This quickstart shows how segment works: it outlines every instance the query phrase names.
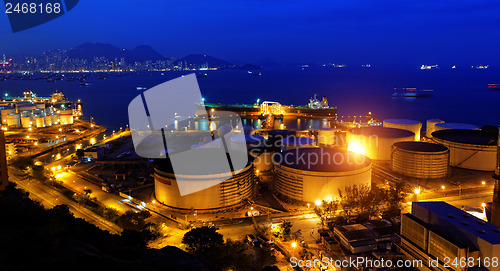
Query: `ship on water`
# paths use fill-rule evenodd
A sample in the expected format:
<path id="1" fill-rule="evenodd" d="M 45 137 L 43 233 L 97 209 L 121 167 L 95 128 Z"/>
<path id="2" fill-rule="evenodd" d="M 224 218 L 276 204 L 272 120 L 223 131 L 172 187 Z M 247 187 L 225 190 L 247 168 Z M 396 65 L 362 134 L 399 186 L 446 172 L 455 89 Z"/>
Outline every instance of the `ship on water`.
<path id="1" fill-rule="evenodd" d="M 258 117 L 266 114 L 263 109 L 268 105 L 272 105 L 274 109 L 272 114 L 278 115 L 311 117 L 332 118 L 336 118 L 337 114 L 337 107 L 329 107 L 327 97 L 324 95 L 321 101 L 316 98 L 316 94 L 314 97 L 310 98 L 308 104 L 303 106 L 287 105 L 282 105 L 276 102 L 265 101 L 260 104 L 260 98 L 254 105 L 246 104 L 222 104 L 206 103 L 203 101 L 197 104 L 200 108 L 204 107 L 207 111 L 214 110 L 221 110 L 234 112 L 242 116 L 254 116 Z"/>
<path id="2" fill-rule="evenodd" d="M 500 90 L 500 84 L 488 84 L 488 89 L 493 90 Z"/>
<path id="3" fill-rule="evenodd" d="M 394 90 L 392 96 L 395 97 L 428 97 L 432 95 L 433 94 L 433 90 L 427 89 L 407 88 L 394 88 Z"/>

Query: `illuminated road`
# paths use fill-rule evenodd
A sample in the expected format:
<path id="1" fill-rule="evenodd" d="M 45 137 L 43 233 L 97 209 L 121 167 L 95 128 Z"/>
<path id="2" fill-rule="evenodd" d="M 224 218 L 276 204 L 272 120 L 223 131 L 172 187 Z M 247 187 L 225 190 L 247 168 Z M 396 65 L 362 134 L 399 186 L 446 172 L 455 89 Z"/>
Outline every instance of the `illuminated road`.
<path id="1" fill-rule="evenodd" d="M 81 192 L 89 188 L 93 192 L 89 195 L 92 197 L 95 197 L 102 205 L 113 208 L 117 210 L 121 213 L 131 210 L 136 210 L 123 202 L 123 198 L 115 194 L 103 191 L 101 187 L 90 182 L 83 180 L 77 175 L 69 171 L 67 172 L 63 171 L 55 175 L 57 180 L 62 182 L 64 186 L 68 188 L 73 191 Z"/>
<path id="2" fill-rule="evenodd" d="M 67 205 L 75 217 L 84 219 L 88 222 L 93 224 L 102 229 L 110 232 L 114 234 L 119 234 L 122 229 L 115 224 L 104 219 L 87 209 L 79 206 L 77 203 L 69 199 L 51 187 L 47 186 L 36 181 L 32 181 L 22 180 L 18 177 L 21 173 L 17 170 L 9 166 L 9 180 L 17 184 L 18 187 L 30 193 L 30 198 L 39 202 L 47 208 L 51 208 L 57 205 L 63 204 Z"/>

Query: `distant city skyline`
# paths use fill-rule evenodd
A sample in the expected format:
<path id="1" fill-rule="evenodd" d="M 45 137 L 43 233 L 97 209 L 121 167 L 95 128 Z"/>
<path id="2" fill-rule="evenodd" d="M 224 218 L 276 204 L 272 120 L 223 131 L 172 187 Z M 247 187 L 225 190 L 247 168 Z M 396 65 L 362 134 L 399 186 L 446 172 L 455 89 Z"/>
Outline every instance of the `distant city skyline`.
<path id="1" fill-rule="evenodd" d="M 148 44 L 166 57 L 181 58 L 192 53 L 199 53 L 215 56 L 237 64 L 275 62 L 350 63 L 354 64 L 375 63 L 391 65 L 419 65 L 424 64 L 459 65 L 500 64 L 496 45 L 500 38 L 494 34 L 498 32 L 500 24 L 496 19 L 500 4 L 494 1 L 393 1 L 318 1 L 313 3 L 300 1 L 283 1 L 271 2 L 247 0 L 238 2 L 216 1 L 204 2 L 200 1 L 166 2 L 161 1 L 145 2 L 126 1 L 116 2 L 83 1 L 69 13 L 49 23 L 24 31 L 13 34 L 6 16 L 0 16 L 0 53 L 35 55 L 48 50 L 74 47 L 86 41 L 108 43 L 130 49 L 142 44 Z"/>

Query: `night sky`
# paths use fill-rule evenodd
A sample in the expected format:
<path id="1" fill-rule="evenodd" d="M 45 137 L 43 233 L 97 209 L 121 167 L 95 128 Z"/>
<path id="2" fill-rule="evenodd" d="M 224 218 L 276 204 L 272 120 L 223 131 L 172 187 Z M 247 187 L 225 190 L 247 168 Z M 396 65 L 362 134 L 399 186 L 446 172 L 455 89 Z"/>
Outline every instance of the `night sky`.
<path id="1" fill-rule="evenodd" d="M 299 62 L 396 65 L 419 65 L 424 64 L 457 65 L 499 64 L 500 22 L 500 1 L 474 0 L 470 1 L 452 0 L 372 0 L 368 1 L 350 0 L 309 1 L 303 0 L 236 0 L 232 1 L 210 0 L 199 1 L 189 0 L 176 1 L 156 0 L 143 1 L 133 0 L 113 1 L 82 0 L 75 8 L 65 15 L 46 24 L 14 34 L 11 31 L 6 14 L 0 14 L 0 53 L 15 54 L 35 54 L 57 48 L 70 48 L 87 41 L 107 43 L 130 49 L 138 45 L 147 44 L 165 56 L 179 58 L 191 53 L 203 53 L 218 57 L 240 64 L 248 62 Z"/>

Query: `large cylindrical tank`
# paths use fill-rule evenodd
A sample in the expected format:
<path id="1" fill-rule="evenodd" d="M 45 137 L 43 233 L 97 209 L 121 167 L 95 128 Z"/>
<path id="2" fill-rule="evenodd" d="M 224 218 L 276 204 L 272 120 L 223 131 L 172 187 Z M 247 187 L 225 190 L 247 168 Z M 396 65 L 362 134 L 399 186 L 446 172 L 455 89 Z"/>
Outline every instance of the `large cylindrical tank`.
<path id="1" fill-rule="evenodd" d="M 414 141 L 415 137 L 414 133 L 409 131 L 395 128 L 379 127 L 362 127 L 360 128 L 354 128 L 348 131 L 347 138 L 348 150 L 368 156 L 370 159 L 383 160 L 391 160 L 391 155 L 392 145 L 397 142 L 406 141 Z"/>
<path id="2" fill-rule="evenodd" d="M 7 124 L 8 115 L 12 113 L 15 113 L 15 109 L 14 108 L 10 106 L 5 106 L 7 107 L 2 107 L 1 111 L 0 111 L 2 122 L 2 124 Z"/>
<path id="3" fill-rule="evenodd" d="M 52 124 L 52 116 L 50 115 L 46 115 L 44 118 L 45 125 L 47 126 L 51 126 Z"/>
<path id="4" fill-rule="evenodd" d="M 71 109 L 67 109 L 65 110 L 60 110 L 59 115 L 60 113 L 60 118 L 61 124 L 73 124 L 73 110 Z"/>
<path id="5" fill-rule="evenodd" d="M 306 137 L 302 137 L 290 136 L 291 137 L 284 138 L 282 141 L 282 149 L 283 151 L 288 150 L 299 148 L 308 148 L 313 147 L 316 145 L 316 141 L 314 139 Z"/>
<path id="6" fill-rule="evenodd" d="M 448 123 L 442 122 L 444 123 L 439 123 L 435 124 L 435 131 L 436 131 L 452 129 L 473 130 L 478 130 L 479 128 L 475 125 L 471 124 L 459 123 Z"/>
<path id="7" fill-rule="evenodd" d="M 36 106 L 34 105 L 27 105 L 19 106 L 19 105 L 15 108 L 17 108 L 17 112 L 19 113 L 25 111 L 32 111 L 36 109 Z"/>
<path id="8" fill-rule="evenodd" d="M 259 170 L 260 173 L 270 172 L 271 171 L 273 166 L 272 157 L 274 152 L 264 150 L 259 153 L 255 153 L 253 163 L 256 170 Z"/>
<path id="9" fill-rule="evenodd" d="M 35 108 L 45 110 L 45 104 L 43 103 L 38 103 L 34 105 L 37 107 Z"/>
<path id="10" fill-rule="evenodd" d="M 422 127 L 422 123 L 418 121 L 414 120 L 404 119 L 387 119 L 383 121 L 383 127 L 391 128 L 395 128 L 409 131 L 413 132 L 415 135 L 415 141 L 419 141 L 420 139 L 420 132 Z"/>
<path id="11" fill-rule="evenodd" d="M 442 145 L 424 142 L 398 142 L 393 144 L 392 151 L 392 168 L 395 172 L 412 177 L 429 179 L 434 178 L 443 178 L 448 175 L 449 161 L 449 149 Z"/>
<path id="12" fill-rule="evenodd" d="M 35 118 L 35 124 L 37 128 L 45 127 L 45 117 L 43 116 L 39 116 Z"/>
<path id="13" fill-rule="evenodd" d="M 24 128 L 28 128 L 32 126 L 33 126 L 33 119 L 31 115 L 27 115 L 29 116 L 21 116 L 21 126 Z"/>
<path id="14" fill-rule="evenodd" d="M 21 122 L 20 115 L 17 113 L 9 113 L 11 114 L 7 115 L 7 125 L 10 126 L 20 127 L 21 126 Z"/>
<path id="15" fill-rule="evenodd" d="M 345 191 L 346 186 L 371 186 L 371 160 L 365 156 L 356 153 L 330 148 L 301 148 L 290 150 L 274 155 L 275 188 L 278 193 L 287 198 L 303 202 L 314 202 L 318 200 L 325 200 L 329 201 L 339 198 L 339 191 Z"/>
<path id="16" fill-rule="evenodd" d="M 435 125 L 440 123 L 444 123 L 444 121 L 439 119 L 434 119 L 436 118 L 427 120 L 426 125 L 426 137 L 428 138 L 432 138 L 432 132 L 434 132 L 436 130 Z"/>
<path id="17" fill-rule="evenodd" d="M 497 141 L 496 134 L 492 134 L 484 131 L 478 130 L 450 129 L 432 132 L 433 142 L 446 146 L 450 151 L 450 165 L 456 167 L 468 169 L 487 171 L 495 171 L 497 149 L 496 143 Z"/>
<path id="18" fill-rule="evenodd" d="M 335 130 L 330 128 L 323 128 L 325 129 L 318 130 L 318 135 L 317 139 L 318 143 L 319 146 L 332 147 L 334 147 L 336 143 L 335 136 Z"/>
<path id="19" fill-rule="evenodd" d="M 175 174 L 169 159 L 161 159 L 155 160 L 154 166 L 155 194 L 157 201 L 170 207 L 179 209 L 190 210 L 194 209 L 201 210 L 214 210 L 234 207 L 242 204 L 253 195 L 254 173 L 253 164 L 248 164 L 233 174 L 228 165 L 226 170 L 221 170 L 221 160 L 213 157 L 220 157 L 220 150 L 205 148 L 197 149 L 196 156 L 189 160 L 188 164 L 200 166 L 192 168 L 192 174 Z M 232 153 L 232 157 L 236 155 L 248 156 L 245 152 L 240 154 Z M 180 186 L 184 192 L 181 194 Z M 193 163 L 193 159 L 198 160 Z"/>

